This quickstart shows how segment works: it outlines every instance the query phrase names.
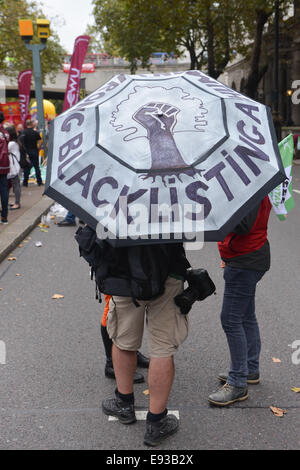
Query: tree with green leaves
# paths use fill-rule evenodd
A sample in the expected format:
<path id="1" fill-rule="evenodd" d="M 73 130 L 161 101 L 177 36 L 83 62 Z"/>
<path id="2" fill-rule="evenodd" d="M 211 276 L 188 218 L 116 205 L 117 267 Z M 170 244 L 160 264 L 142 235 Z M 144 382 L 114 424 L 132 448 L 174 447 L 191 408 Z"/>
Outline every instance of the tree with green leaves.
<path id="1" fill-rule="evenodd" d="M 146 0 L 93 0 L 96 29 L 103 35 L 105 48 L 112 54 L 118 54 L 127 59 L 131 65 L 131 73 L 137 69 L 137 61 L 140 60 L 143 67 L 147 66 L 151 54 L 156 51 L 181 54 L 186 50 L 190 54 L 190 69 L 207 69 L 209 74 L 216 79 L 221 74 L 228 63 L 234 56 L 242 42 L 240 23 L 235 14 L 234 1 L 224 0 L 215 1 L 211 0 L 154 0 L 150 2 Z"/>
<path id="2" fill-rule="evenodd" d="M 160 49 L 163 42 L 163 25 L 160 17 L 161 5 L 161 1 L 157 0 L 148 1 L 142 0 L 94 0 L 94 14 L 96 27 L 102 34 L 106 51 L 112 55 L 124 57 L 130 64 L 131 73 L 135 73 L 139 59 L 143 68 L 147 67 L 149 58 L 153 52 Z"/>
<path id="3" fill-rule="evenodd" d="M 251 97 L 255 97 L 259 83 L 268 68 L 268 60 L 262 61 L 263 43 L 264 34 L 270 31 L 274 15 L 274 0 L 151 0 L 93 0 L 96 30 L 102 34 L 107 52 L 124 57 L 130 62 L 132 74 L 137 70 L 137 61 L 140 60 L 143 67 L 147 66 L 151 53 L 158 51 L 173 52 L 179 54 L 188 51 L 190 58 L 190 69 L 204 69 L 212 78 L 218 78 L 233 58 L 240 54 L 248 60 L 249 66 L 249 72 L 246 80 L 244 92 Z M 293 0 L 279 0 L 282 15 L 293 4 Z"/>
<path id="4" fill-rule="evenodd" d="M 45 16 L 34 1 L 24 0 L 0 0 L 0 29 L 1 33 L 0 46 L 0 73 L 9 77 L 16 78 L 21 70 L 32 68 L 32 53 L 26 49 L 24 43 L 19 34 L 19 28 L 18 19 L 31 19 L 34 23 L 37 18 L 44 18 Z M 41 54 L 41 60 L 43 77 L 49 74 L 50 80 L 54 81 L 56 72 L 61 69 L 62 59 L 64 51 L 59 42 L 58 35 L 51 30 L 51 35 L 47 42 L 47 47 Z M 34 37 L 32 42 L 39 42 L 38 38 Z"/>

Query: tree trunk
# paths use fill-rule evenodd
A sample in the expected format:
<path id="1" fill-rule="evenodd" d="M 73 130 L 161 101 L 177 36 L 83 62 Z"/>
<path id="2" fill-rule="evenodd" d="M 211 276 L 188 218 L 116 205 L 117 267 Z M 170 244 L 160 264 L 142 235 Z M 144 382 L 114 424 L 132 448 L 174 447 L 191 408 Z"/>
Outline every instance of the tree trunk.
<path id="1" fill-rule="evenodd" d="M 259 64 L 261 55 L 263 35 L 264 26 L 268 20 L 269 14 L 263 10 L 259 10 L 255 13 L 257 14 L 256 28 L 256 32 L 252 50 L 251 58 L 250 63 L 250 71 L 246 81 L 245 90 L 245 94 L 251 98 L 255 99 L 257 93 L 257 89 L 260 81 L 266 72 L 268 67 L 267 65 L 261 68 Z"/>
<path id="2" fill-rule="evenodd" d="M 214 43 L 214 27 L 211 16 L 210 10 L 210 6 L 208 3 L 207 8 L 206 24 L 207 30 L 207 42 L 208 64 L 208 75 L 212 77 L 213 78 L 215 78 L 215 64 Z"/>

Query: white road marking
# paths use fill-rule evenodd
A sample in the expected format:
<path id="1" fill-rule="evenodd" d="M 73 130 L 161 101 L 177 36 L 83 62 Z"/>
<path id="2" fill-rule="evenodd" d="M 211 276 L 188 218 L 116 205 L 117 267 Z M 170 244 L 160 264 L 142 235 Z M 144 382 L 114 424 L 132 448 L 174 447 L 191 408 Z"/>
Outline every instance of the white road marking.
<path id="1" fill-rule="evenodd" d="M 147 417 L 148 410 L 141 410 L 135 412 L 137 420 L 142 420 L 140 421 L 146 420 L 146 415 Z M 168 410 L 168 414 L 171 414 L 175 415 L 179 420 L 179 411 L 177 410 Z M 109 416 L 108 419 L 108 421 L 118 421 L 118 418 L 117 418 L 113 416 Z"/>

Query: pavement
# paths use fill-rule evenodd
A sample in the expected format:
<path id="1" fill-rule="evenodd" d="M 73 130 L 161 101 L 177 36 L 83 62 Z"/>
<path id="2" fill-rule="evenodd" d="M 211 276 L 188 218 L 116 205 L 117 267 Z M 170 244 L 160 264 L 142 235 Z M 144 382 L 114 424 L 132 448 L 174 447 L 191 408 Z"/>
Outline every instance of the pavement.
<path id="1" fill-rule="evenodd" d="M 29 183 L 28 187 L 21 187 L 22 192 L 21 197 L 21 205 L 20 209 L 14 210 L 9 210 L 8 225 L 0 224 L 0 264 L 10 253 L 34 228 L 40 221 L 42 216 L 43 215 L 48 212 L 54 201 L 43 194 L 44 190 L 44 186 L 39 186 L 35 183 Z M 14 203 L 14 196 L 12 192 L 10 194 L 9 203 Z"/>

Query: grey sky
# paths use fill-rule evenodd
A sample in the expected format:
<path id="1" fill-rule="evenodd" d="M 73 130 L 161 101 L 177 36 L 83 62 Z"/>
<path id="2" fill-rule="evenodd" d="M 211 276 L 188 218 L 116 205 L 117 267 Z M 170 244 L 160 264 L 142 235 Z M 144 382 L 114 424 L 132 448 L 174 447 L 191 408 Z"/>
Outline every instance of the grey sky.
<path id="1" fill-rule="evenodd" d="M 93 23 L 92 8 L 92 0 L 39 0 L 45 16 L 51 21 L 51 26 L 59 35 L 62 46 L 70 53 L 72 53 L 75 40 L 77 36 L 84 34 L 87 25 Z"/>

